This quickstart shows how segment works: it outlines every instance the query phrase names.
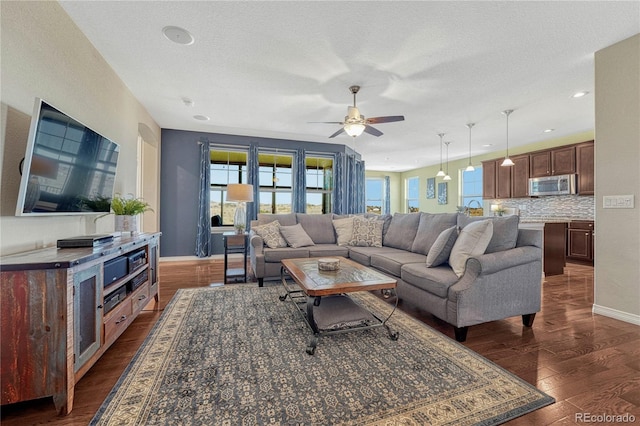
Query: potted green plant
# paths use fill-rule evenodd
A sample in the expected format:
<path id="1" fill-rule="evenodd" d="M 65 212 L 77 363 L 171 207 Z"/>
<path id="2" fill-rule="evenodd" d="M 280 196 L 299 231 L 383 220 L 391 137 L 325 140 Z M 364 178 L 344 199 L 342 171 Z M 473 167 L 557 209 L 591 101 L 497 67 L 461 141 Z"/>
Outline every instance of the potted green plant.
<path id="1" fill-rule="evenodd" d="M 111 201 L 111 209 L 115 215 L 115 231 L 137 233 L 139 225 L 138 216 L 139 215 L 147 211 L 153 211 L 147 202 L 140 198 L 136 198 L 131 194 L 124 195 L 116 194 Z"/>

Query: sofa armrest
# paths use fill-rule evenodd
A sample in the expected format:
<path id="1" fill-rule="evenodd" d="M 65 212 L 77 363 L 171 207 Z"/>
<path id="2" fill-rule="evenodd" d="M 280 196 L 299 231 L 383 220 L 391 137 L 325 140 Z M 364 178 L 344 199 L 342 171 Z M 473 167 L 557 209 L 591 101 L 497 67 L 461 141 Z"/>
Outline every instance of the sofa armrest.
<path id="1" fill-rule="evenodd" d="M 529 246 L 523 246 L 503 251 L 481 255 L 477 257 L 468 258 L 466 267 L 479 271 L 476 273 L 486 275 L 515 266 L 522 265 L 542 259 L 542 251 L 539 247 Z"/>
<path id="2" fill-rule="evenodd" d="M 254 254 L 258 255 L 263 254 L 264 248 L 264 242 L 261 236 L 260 236 L 256 234 L 252 231 L 251 230 L 249 235 L 250 241 L 250 251 Z"/>

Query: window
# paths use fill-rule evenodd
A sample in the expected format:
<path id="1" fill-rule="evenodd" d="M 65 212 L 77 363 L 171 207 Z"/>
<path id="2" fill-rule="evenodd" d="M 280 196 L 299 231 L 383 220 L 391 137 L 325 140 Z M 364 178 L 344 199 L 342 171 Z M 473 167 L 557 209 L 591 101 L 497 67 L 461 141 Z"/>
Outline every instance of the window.
<path id="1" fill-rule="evenodd" d="M 260 190 L 259 199 L 259 213 L 292 213 L 292 154 L 274 153 L 259 153 L 259 186 Z"/>
<path id="2" fill-rule="evenodd" d="M 482 198 L 483 190 L 482 177 L 483 175 L 481 167 L 476 167 L 474 171 L 462 171 L 462 183 L 461 202 L 461 206 L 467 207 L 474 200 L 479 202 L 481 207 L 483 200 L 483 196 Z M 476 206 L 476 203 L 472 204 Z"/>
<path id="3" fill-rule="evenodd" d="M 210 209 L 211 217 L 218 216 L 221 218 L 221 225 L 232 225 L 233 223 L 236 206 L 236 202 L 226 202 L 226 188 L 229 183 L 247 183 L 247 159 L 248 155 L 246 151 L 236 150 L 222 149 L 211 149 L 210 180 Z M 211 220 L 213 225 L 213 223 L 218 221 Z"/>
<path id="4" fill-rule="evenodd" d="M 384 203 L 384 178 L 367 178 L 365 191 L 366 197 L 366 213 L 382 214 Z"/>
<path id="5" fill-rule="evenodd" d="M 412 213 L 419 211 L 419 177 L 412 177 L 407 179 L 406 180 L 406 208 L 407 212 Z"/>
<path id="6" fill-rule="evenodd" d="M 305 160 L 306 170 L 306 213 L 313 214 L 329 213 L 332 212 L 333 174 L 333 158 L 327 157 L 320 157 L 306 156 Z"/>

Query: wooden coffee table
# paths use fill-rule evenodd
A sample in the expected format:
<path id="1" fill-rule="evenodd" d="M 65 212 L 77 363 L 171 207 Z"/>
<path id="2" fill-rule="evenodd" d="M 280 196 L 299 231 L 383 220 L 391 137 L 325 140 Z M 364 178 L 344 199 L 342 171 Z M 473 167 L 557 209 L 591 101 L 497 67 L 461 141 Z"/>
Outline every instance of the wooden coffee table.
<path id="1" fill-rule="evenodd" d="M 313 333 L 306 350 L 308 354 L 313 355 L 320 336 L 361 330 L 384 326 L 387 330 L 390 339 L 397 340 L 400 334 L 391 330 L 387 323 L 397 307 L 397 300 L 391 313 L 384 320 L 349 297 L 348 293 L 377 290 L 388 292 L 395 292 L 397 281 L 374 270 L 343 257 L 331 257 L 340 261 L 340 267 L 335 271 L 326 271 L 318 270 L 318 258 L 299 258 L 282 260 L 281 280 L 286 292 L 279 300 L 284 301 L 289 298 L 298 309 Z M 289 282 L 287 277 L 291 277 L 297 286 Z"/>

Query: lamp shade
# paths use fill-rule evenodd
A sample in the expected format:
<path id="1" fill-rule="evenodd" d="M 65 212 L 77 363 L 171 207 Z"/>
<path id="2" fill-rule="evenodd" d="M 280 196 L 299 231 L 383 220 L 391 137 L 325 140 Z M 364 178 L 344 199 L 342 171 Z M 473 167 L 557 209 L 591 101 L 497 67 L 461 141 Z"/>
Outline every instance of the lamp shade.
<path id="1" fill-rule="evenodd" d="M 253 185 L 249 184 L 229 184 L 227 187 L 226 201 L 243 202 L 253 202 Z"/>
<path id="2" fill-rule="evenodd" d="M 359 136 L 363 133 L 365 129 L 365 125 L 364 124 L 356 123 L 345 123 L 344 128 L 345 132 L 350 136 L 355 137 Z"/>

